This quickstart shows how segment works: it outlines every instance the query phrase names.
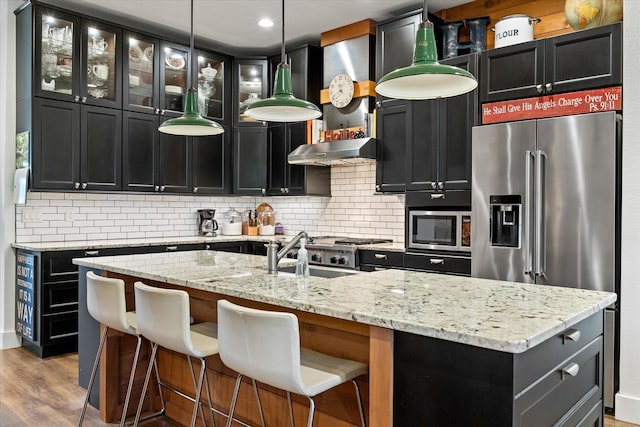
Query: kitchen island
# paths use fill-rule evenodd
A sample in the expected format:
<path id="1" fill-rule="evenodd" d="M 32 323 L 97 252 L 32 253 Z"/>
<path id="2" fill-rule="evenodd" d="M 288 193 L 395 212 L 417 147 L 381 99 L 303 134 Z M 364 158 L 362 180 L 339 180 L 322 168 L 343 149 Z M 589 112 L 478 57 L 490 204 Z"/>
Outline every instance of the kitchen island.
<path id="1" fill-rule="evenodd" d="M 190 294 L 194 321 L 216 321 L 216 300 L 223 298 L 249 306 L 295 312 L 301 321 L 301 343 L 316 350 L 369 363 L 369 376 L 360 380 L 371 426 L 440 425 L 545 425 L 550 415 L 555 421 L 588 421 L 602 418 L 602 310 L 616 300 L 616 295 L 611 293 L 394 270 L 350 275 L 333 279 L 313 278 L 298 280 L 291 274 L 267 274 L 265 257 L 210 251 L 179 252 L 75 259 L 82 276 L 89 269 L 102 271 L 104 275 L 125 279 L 129 309 L 134 309 L 132 284 L 136 279 L 157 286 L 186 289 Z M 123 398 L 133 346 L 131 338 L 113 332 L 106 345 L 101 366 L 100 399 L 101 417 L 108 422 L 117 419 Z M 319 397 L 317 426 L 346 426 L 359 424 L 352 388 L 347 385 Z M 230 401 L 234 373 L 223 366 L 217 357 L 208 364 L 215 408 L 226 412 Z M 160 353 L 161 376 L 178 387 L 189 389 L 191 378 L 181 358 L 169 352 Z M 267 425 L 280 425 L 287 416 L 284 393 L 266 386 L 261 388 L 261 397 L 265 405 Z M 259 425 L 259 417 L 250 387 L 245 387 L 236 414 L 250 425 Z M 171 396 L 167 410 L 168 416 L 183 423 L 190 411 L 188 403 Z M 297 419 L 306 417 L 307 402 L 295 399 L 294 411 Z"/>

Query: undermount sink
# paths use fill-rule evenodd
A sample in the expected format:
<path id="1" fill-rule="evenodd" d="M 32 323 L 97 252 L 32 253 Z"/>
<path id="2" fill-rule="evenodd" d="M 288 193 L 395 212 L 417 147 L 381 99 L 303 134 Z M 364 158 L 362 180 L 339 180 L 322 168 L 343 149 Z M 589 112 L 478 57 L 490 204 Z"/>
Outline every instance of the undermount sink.
<path id="1" fill-rule="evenodd" d="M 309 266 L 310 276 L 314 277 L 329 278 L 333 278 L 342 277 L 359 273 L 358 271 L 342 269 L 338 269 L 327 267 L 313 266 Z M 278 270 L 278 275 L 295 275 L 296 266 L 294 265 L 280 267 Z"/>

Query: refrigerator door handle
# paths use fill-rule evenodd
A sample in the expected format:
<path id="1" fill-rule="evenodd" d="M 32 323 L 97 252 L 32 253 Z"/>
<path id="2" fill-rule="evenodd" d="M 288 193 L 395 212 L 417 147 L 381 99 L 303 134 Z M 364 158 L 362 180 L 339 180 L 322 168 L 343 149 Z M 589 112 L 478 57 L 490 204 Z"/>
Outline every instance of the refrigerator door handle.
<path id="1" fill-rule="evenodd" d="M 526 212 L 523 212 L 525 218 L 524 227 L 525 237 L 521 240 L 525 242 L 525 269 L 524 274 L 531 276 L 534 273 L 533 268 L 533 256 L 534 252 L 533 243 L 533 239 L 532 218 L 534 213 L 532 196 L 533 192 L 533 167 L 535 156 L 532 151 L 527 150 L 525 153 L 525 200 Z"/>
<path id="2" fill-rule="evenodd" d="M 535 245 L 536 249 L 535 266 L 535 276 L 546 277 L 546 249 L 544 220 L 545 218 L 545 188 L 546 182 L 545 171 L 546 153 L 541 150 L 536 150 L 536 166 L 535 177 L 536 181 L 535 206 Z"/>

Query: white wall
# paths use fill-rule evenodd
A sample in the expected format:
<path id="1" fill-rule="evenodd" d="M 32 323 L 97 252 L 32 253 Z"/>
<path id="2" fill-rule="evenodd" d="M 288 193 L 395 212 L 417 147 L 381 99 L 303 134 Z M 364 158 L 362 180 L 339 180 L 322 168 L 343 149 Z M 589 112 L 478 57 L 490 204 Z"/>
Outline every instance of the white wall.
<path id="1" fill-rule="evenodd" d="M 15 26 L 15 17 L 12 12 L 22 3 L 18 0 L 0 1 L 0 67 L 0 240 L 0 349 L 14 347 L 21 344 L 14 330 L 15 304 L 15 257 L 10 245 L 15 239 L 15 213 L 12 201 L 13 175 L 15 168 Z"/>
<path id="2" fill-rule="evenodd" d="M 621 325 L 620 391 L 616 397 L 616 418 L 640 425 L 640 332 L 640 296 L 638 244 L 640 240 L 640 168 L 640 101 L 640 77 L 638 73 L 640 62 L 637 46 L 640 35 L 640 2 L 636 0 L 624 0 L 624 69 L 623 108 L 624 113 L 623 134 L 623 185 L 622 230 Z"/>

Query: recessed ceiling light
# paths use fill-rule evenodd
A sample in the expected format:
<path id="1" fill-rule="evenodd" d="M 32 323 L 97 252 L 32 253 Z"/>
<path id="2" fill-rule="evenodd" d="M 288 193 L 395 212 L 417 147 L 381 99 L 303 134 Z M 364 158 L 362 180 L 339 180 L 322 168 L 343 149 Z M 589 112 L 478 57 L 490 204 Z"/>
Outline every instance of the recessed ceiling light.
<path id="1" fill-rule="evenodd" d="M 262 27 L 268 28 L 273 26 L 274 24 L 274 23 L 271 19 L 267 18 L 264 18 L 259 21 L 258 25 Z"/>

